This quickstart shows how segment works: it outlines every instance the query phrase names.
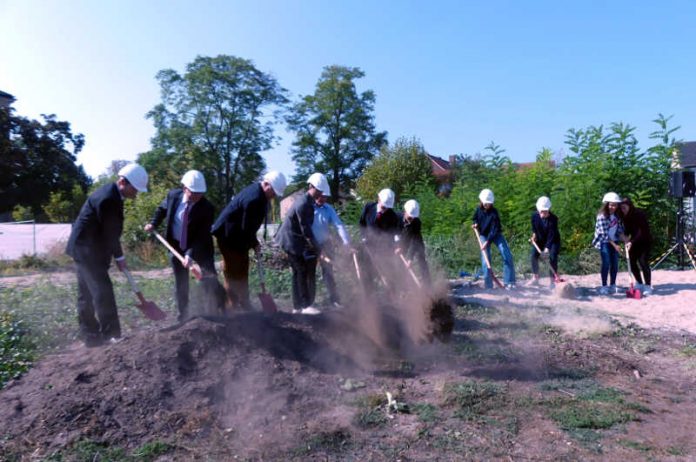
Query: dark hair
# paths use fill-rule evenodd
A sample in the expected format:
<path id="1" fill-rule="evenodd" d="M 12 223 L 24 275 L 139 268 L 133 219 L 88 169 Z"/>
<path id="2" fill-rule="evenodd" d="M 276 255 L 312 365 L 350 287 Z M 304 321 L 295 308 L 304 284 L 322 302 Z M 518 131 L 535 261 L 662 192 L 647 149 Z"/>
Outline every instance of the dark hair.
<path id="1" fill-rule="evenodd" d="M 635 207 L 632 201 L 629 197 L 624 197 L 621 203 L 621 204 L 625 204 L 628 205 L 629 209 L 629 214 L 633 212 L 635 209 Z M 622 210 L 622 214 L 623 216 L 623 212 Z"/>
<path id="2" fill-rule="evenodd" d="M 604 216 L 605 217 L 609 217 L 610 215 L 610 213 L 608 209 L 609 202 L 604 202 L 598 211 L 598 215 L 600 214 Z"/>

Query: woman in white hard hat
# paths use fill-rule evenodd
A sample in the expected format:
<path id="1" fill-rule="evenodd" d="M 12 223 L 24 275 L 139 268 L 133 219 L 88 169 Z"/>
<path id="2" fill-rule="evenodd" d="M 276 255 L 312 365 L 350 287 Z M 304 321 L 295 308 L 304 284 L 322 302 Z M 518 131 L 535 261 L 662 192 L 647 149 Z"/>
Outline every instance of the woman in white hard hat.
<path id="1" fill-rule="evenodd" d="M 516 281 L 513 257 L 506 240 L 502 234 L 502 227 L 498 213 L 493 205 L 495 200 L 493 192 L 489 189 L 483 189 L 479 195 L 480 204 L 476 209 L 473 216 L 473 227 L 478 229 L 480 235 L 482 250 L 485 251 L 490 261 L 490 244 L 495 245 L 498 249 L 503 260 L 503 276 L 504 284 L 506 289 L 514 289 L 516 285 Z M 485 259 L 482 254 L 481 258 L 484 277 L 484 283 L 486 288 L 493 288 L 491 276 L 488 271 Z"/>
<path id="2" fill-rule="evenodd" d="M 431 279 L 425 253 L 425 246 L 421 230 L 422 223 L 419 217 L 420 213 L 420 208 L 419 203 L 415 200 L 409 200 L 404 205 L 404 210 L 402 222 L 402 227 L 401 238 L 399 242 L 399 249 L 408 261 L 416 261 L 420 269 L 422 279 L 426 285 L 430 285 Z"/>
<path id="3" fill-rule="evenodd" d="M 214 207 L 204 196 L 207 190 L 205 179 L 202 173 L 196 170 L 188 170 L 181 179 L 182 187 L 170 190 L 165 198 L 157 208 L 150 222 L 143 227 L 146 232 L 153 232 L 164 220 L 166 224 L 165 238 L 174 249 L 184 257 L 184 264 L 172 254 L 170 258 L 175 278 L 175 293 L 180 322 L 189 318 L 189 270 L 195 262 L 201 267 L 203 277 L 201 283 L 205 296 L 205 300 L 213 305 L 213 310 L 224 311 L 224 290 L 217 280 L 217 275 L 214 265 L 214 250 L 212 236 L 210 232 L 214 216 Z"/>
<path id="4" fill-rule="evenodd" d="M 601 276 L 602 286 L 599 290 L 600 295 L 604 295 L 617 293 L 616 282 L 616 278 L 618 271 L 619 256 L 621 252 L 621 248 L 619 244 L 623 237 L 623 224 L 619 215 L 619 208 L 621 200 L 618 194 L 612 192 L 604 194 L 602 206 L 599 211 L 596 219 L 595 232 L 592 245 L 600 251 L 601 261 Z M 610 285 L 607 287 L 608 277 Z"/>
<path id="5" fill-rule="evenodd" d="M 553 287 L 556 281 L 556 276 L 558 272 L 558 257 L 561 243 L 557 216 L 550 211 L 551 205 L 550 198 L 543 196 L 538 198 L 536 205 L 537 212 L 533 213 L 531 218 L 532 234 L 531 239 L 533 243 L 531 247 L 531 265 L 533 274 L 533 278 L 530 282 L 531 285 L 538 285 L 539 281 L 539 260 L 540 254 L 537 247 L 544 253 L 548 255 L 550 267 L 549 274 L 551 281 L 550 285 Z"/>

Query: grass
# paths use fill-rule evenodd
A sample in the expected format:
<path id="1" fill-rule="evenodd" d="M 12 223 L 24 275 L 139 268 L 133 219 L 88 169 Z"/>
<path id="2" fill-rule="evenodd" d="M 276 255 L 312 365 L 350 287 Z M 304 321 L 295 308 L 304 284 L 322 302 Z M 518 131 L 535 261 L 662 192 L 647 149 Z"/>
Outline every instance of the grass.
<path id="1" fill-rule="evenodd" d="M 28 339 L 27 332 L 23 325 L 22 321 L 17 319 L 10 312 L 0 312 L 0 390 L 10 380 L 17 378 L 29 369 L 35 357 L 35 345 Z"/>
<path id="2" fill-rule="evenodd" d="M 500 406 L 504 392 L 503 388 L 498 384 L 490 382 L 479 382 L 469 380 L 455 383 L 446 383 L 443 389 L 443 402 L 445 406 L 455 407 L 455 416 L 464 419 L 469 419 L 484 414 L 491 409 Z"/>
<path id="3" fill-rule="evenodd" d="M 364 429 L 379 427 L 383 425 L 387 422 L 386 411 L 384 408 L 387 403 L 386 394 L 369 394 L 358 397 L 354 403 L 359 409 L 354 417 L 353 422 L 357 427 Z"/>
<path id="4" fill-rule="evenodd" d="M 313 436 L 305 441 L 297 448 L 292 452 L 297 456 L 306 456 L 313 453 L 319 452 L 336 453 L 340 453 L 350 448 L 352 443 L 352 436 L 349 431 L 342 429 L 331 432 L 322 432 Z"/>
<path id="5" fill-rule="evenodd" d="M 64 449 L 55 452 L 46 458 L 45 461 L 58 462 L 91 462 L 95 461 L 104 462 L 151 462 L 155 460 L 160 456 L 169 453 L 175 448 L 168 443 L 159 441 L 154 441 L 146 443 L 132 451 L 130 454 L 123 448 L 109 445 L 109 443 L 105 442 L 89 440 L 81 440 Z"/>
<path id="6" fill-rule="evenodd" d="M 437 421 L 439 417 L 439 413 L 438 409 L 435 405 L 428 403 L 418 403 L 411 406 L 411 410 L 413 414 L 417 415 L 420 421 L 426 423 L 432 423 Z"/>

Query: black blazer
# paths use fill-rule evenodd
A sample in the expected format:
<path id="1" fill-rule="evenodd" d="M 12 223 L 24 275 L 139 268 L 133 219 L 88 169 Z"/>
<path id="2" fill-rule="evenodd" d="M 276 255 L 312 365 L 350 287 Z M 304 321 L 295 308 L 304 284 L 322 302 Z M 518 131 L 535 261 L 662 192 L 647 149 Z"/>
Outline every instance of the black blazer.
<path id="1" fill-rule="evenodd" d="M 407 259 L 412 259 L 417 256 L 425 256 L 425 246 L 421 230 L 422 224 L 421 220 L 417 217 L 415 217 L 409 222 L 402 218 L 402 228 L 400 245 Z"/>
<path id="2" fill-rule="evenodd" d="M 307 192 L 296 199 L 288 213 L 278 232 L 277 241 L 280 246 L 288 253 L 298 256 L 308 255 L 313 253 L 316 254 L 318 247 L 312 228 L 314 220 L 314 200 Z"/>
<path id="3" fill-rule="evenodd" d="M 545 247 L 551 249 L 552 245 L 559 246 L 561 241 L 558 226 L 558 220 L 557 216 L 550 212 L 547 219 L 543 220 L 538 212 L 533 213 L 531 218 L 532 230 L 536 237 L 536 244 L 543 250 Z"/>
<path id="4" fill-rule="evenodd" d="M 393 237 L 399 233 L 400 229 L 399 218 L 395 211 L 391 208 L 386 209 L 382 214 L 379 220 L 377 220 L 377 202 L 370 202 L 365 205 L 362 212 L 359 223 L 362 239 L 368 241 L 383 240 L 386 245 L 388 240 L 391 245 L 395 244 Z"/>
<path id="5" fill-rule="evenodd" d="M 257 246 L 258 242 L 256 235 L 266 216 L 269 202 L 260 183 L 254 183 L 245 188 L 233 197 L 214 222 L 211 231 L 218 239 L 224 242 L 227 246 L 237 250 L 246 251 Z"/>
<path id="6" fill-rule="evenodd" d="M 180 250 L 201 265 L 209 266 L 214 258 L 214 249 L 210 229 L 213 223 L 214 207 L 204 196 L 193 205 L 189 211 L 187 234 L 187 247 Z M 175 247 L 180 246 L 177 236 L 173 236 L 173 226 L 176 212 L 183 199 L 184 193 L 182 189 L 174 189 L 169 191 L 166 197 L 157 208 L 150 222 L 155 228 L 161 224 L 164 219 L 166 223 L 166 240 Z"/>
<path id="7" fill-rule="evenodd" d="M 123 207 L 123 199 L 120 194 L 116 182 L 100 187 L 89 196 L 83 205 L 77 218 L 73 225 L 65 252 L 78 262 L 88 262 L 108 265 L 113 257 L 117 258 L 123 255 L 120 239 L 123 229 L 124 216 Z"/>

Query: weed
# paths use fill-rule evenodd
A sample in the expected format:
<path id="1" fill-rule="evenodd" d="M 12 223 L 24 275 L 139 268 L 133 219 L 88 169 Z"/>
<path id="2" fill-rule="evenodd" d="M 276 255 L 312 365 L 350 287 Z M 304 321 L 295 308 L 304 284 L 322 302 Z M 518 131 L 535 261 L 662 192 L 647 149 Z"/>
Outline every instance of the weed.
<path id="1" fill-rule="evenodd" d="M 358 398 L 354 403 L 360 408 L 354 419 L 354 424 L 361 428 L 369 428 L 378 427 L 386 423 L 386 413 L 383 407 L 387 404 L 386 395 L 382 394 L 368 394 Z"/>
<path id="2" fill-rule="evenodd" d="M 0 312 L 0 388 L 2 388 L 8 381 L 18 377 L 29 369 L 34 358 L 34 354 L 35 346 L 27 339 L 27 332 L 22 321 L 15 318 L 14 314 L 7 312 Z"/>
<path id="3" fill-rule="evenodd" d="M 430 423 L 434 422 L 438 420 L 438 410 L 436 406 L 432 404 L 428 403 L 418 403 L 411 406 L 412 412 L 417 415 L 422 422 L 426 423 Z"/>
<path id="4" fill-rule="evenodd" d="M 297 456 L 307 455 L 313 452 L 321 451 L 331 453 L 339 453 L 349 448 L 352 442 L 352 435 L 346 430 L 340 429 L 332 432 L 322 432 L 308 439 L 299 447 L 293 451 Z"/>
<path id="5" fill-rule="evenodd" d="M 688 344 L 680 349 L 678 352 L 680 355 L 688 358 L 692 358 L 696 357 L 696 344 Z"/>
<path id="6" fill-rule="evenodd" d="M 455 416 L 466 419 L 483 414 L 498 404 L 494 401 L 502 391 L 500 386 L 494 383 L 484 382 L 467 381 L 463 382 L 446 384 L 443 390 L 444 400 L 444 404 L 456 407 Z"/>
<path id="7" fill-rule="evenodd" d="M 111 447 L 106 442 L 97 442 L 89 440 L 84 440 L 75 443 L 64 457 L 68 460 L 79 462 L 91 462 L 96 460 L 106 462 L 120 462 L 129 460 L 126 453 L 123 448 Z"/>
<path id="8" fill-rule="evenodd" d="M 149 462 L 155 460 L 159 456 L 170 452 L 174 447 L 165 442 L 157 441 L 153 441 L 144 444 L 132 452 L 132 457 L 140 461 Z"/>
<path id="9" fill-rule="evenodd" d="M 671 446 L 666 449 L 667 453 L 673 456 L 674 456 L 678 457 L 687 455 L 687 451 L 682 447 L 676 446 Z"/>
<path id="10" fill-rule="evenodd" d="M 582 402 L 582 401 L 566 405 L 557 410 L 552 412 L 551 416 L 559 425 L 563 430 L 584 429 L 606 429 L 620 423 L 624 423 L 634 419 L 633 415 L 611 406 L 600 403 Z"/>
<path id="11" fill-rule="evenodd" d="M 654 449 L 649 445 L 643 443 L 631 440 L 622 439 L 617 441 L 618 444 L 622 446 L 630 449 L 634 449 L 639 451 L 648 452 Z"/>

